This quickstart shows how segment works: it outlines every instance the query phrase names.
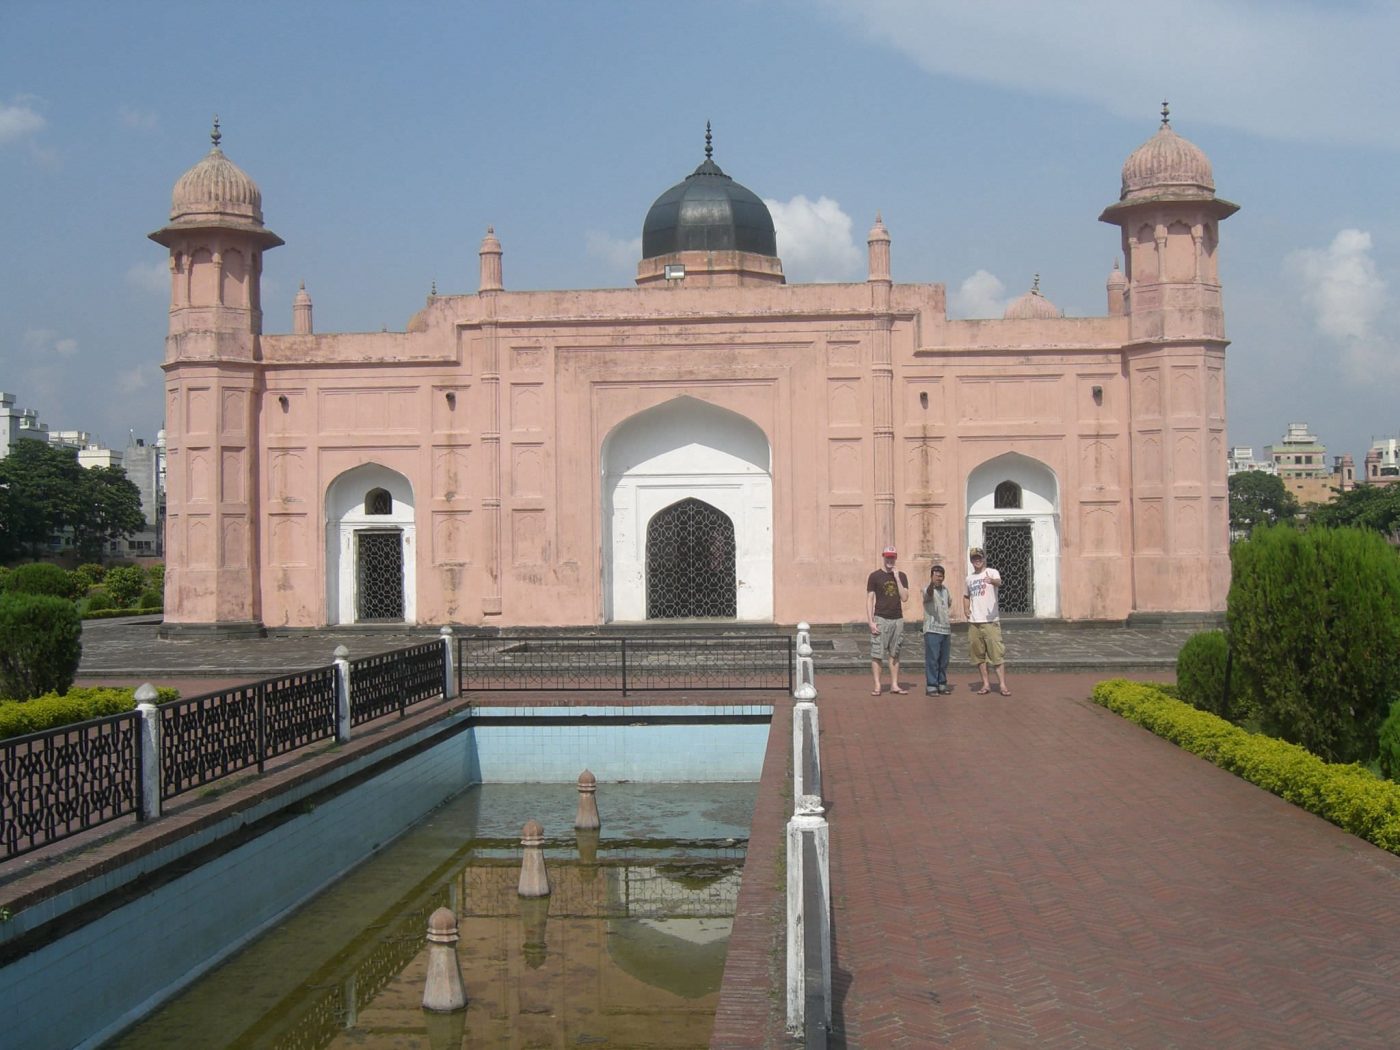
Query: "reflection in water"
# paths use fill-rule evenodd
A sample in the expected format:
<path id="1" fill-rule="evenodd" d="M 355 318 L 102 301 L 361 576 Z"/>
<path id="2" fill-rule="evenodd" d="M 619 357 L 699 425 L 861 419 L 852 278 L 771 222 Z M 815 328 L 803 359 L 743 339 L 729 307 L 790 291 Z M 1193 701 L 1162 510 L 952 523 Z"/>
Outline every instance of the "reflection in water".
<path id="1" fill-rule="evenodd" d="M 602 832 L 575 832 L 571 826 L 575 793 L 570 785 L 493 785 L 463 794 L 114 1043 L 125 1050 L 172 1047 L 253 1048 L 536 1046 L 707 1046 L 735 907 L 756 785 L 750 785 L 604 785 L 609 815 Z M 469 1004 L 463 1013 L 437 1016 L 420 1010 L 427 965 L 425 931 L 429 914 L 444 905 L 459 915 L 459 951 Z M 552 895 L 530 901 L 517 896 L 520 858 L 518 830 L 527 816 L 543 822 Z"/>

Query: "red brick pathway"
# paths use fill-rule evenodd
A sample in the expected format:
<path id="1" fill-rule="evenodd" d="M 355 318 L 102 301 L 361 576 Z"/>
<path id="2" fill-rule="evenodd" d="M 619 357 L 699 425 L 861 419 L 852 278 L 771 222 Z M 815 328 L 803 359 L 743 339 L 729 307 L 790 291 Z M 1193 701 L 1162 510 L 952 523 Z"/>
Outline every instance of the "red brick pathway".
<path id="1" fill-rule="evenodd" d="M 824 785 L 832 831 L 836 990 L 833 1045 L 859 1047 L 1400 1047 L 1400 860 L 1149 734 L 1086 700 L 1096 675 L 1011 675 L 1012 698 L 973 696 L 963 675 L 952 697 L 870 696 L 867 678 L 819 679 Z"/>

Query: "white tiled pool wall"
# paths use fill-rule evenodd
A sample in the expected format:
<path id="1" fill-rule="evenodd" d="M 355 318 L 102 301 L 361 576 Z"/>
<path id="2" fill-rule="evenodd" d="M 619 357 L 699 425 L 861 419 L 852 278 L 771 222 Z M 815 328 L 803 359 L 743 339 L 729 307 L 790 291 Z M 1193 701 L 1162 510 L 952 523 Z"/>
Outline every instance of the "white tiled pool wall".
<path id="1" fill-rule="evenodd" d="M 722 707 L 669 707 L 545 708 L 477 707 L 473 713 L 477 718 L 522 718 L 521 724 L 479 724 L 472 729 L 480 782 L 489 783 L 574 781 L 587 768 L 602 782 L 749 782 L 760 778 L 769 729 L 768 722 L 725 722 L 721 719 L 771 718 L 772 705 L 734 705 Z M 657 719 L 680 719 L 672 724 L 654 724 Z M 607 722 L 588 722 L 605 717 Z M 568 720 L 548 724 L 551 719 Z"/>
<path id="2" fill-rule="evenodd" d="M 462 789 L 481 782 L 574 782 L 584 767 L 594 772 L 600 783 L 622 780 L 663 782 L 756 781 L 760 775 L 770 725 L 714 721 L 728 717 L 771 716 L 772 705 L 746 705 L 722 708 L 488 708 L 473 712 L 481 716 L 579 719 L 571 724 L 474 726 L 398 763 L 369 781 L 310 807 L 307 811 L 16 961 L 0 971 L 0 999 L 8 1006 L 4 1044 L 34 1049 L 96 1045 L 264 930 Z M 587 724 L 588 717 L 684 718 L 688 724 Z M 82 989 L 82 1009 L 73 1009 L 73 989 Z"/>

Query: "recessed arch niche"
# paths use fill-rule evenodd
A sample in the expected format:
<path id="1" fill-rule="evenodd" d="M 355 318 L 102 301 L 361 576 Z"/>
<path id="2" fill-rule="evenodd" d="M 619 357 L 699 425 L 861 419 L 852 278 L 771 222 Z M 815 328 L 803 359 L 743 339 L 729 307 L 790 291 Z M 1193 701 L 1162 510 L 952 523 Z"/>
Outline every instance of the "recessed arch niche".
<path id="1" fill-rule="evenodd" d="M 369 463 L 348 470 L 333 479 L 326 491 L 327 622 L 334 624 L 395 620 L 416 623 L 416 526 L 412 485 L 405 476 L 381 464 Z"/>
<path id="2" fill-rule="evenodd" d="M 992 550 L 988 550 L 988 563 L 1007 576 L 1009 571 L 1027 573 L 1028 604 L 1022 612 L 1039 617 L 1054 617 L 1059 612 L 1059 485 L 1054 472 L 1044 463 L 1018 453 L 1006 453 L 984 462 L 972 471 L 967 480 L 967 546 L 990 547 L 1004 542 L 1019 549 L 1024 543 L 1025 560 L 1016 565 L 998 565 Z M 1005 613 L 1010 602 L 1001 602 Z"/>
<path id="3" fill-rule="evenodd" d="M 607 434 L 601 453 L 605 619 L 612 621 L 638 621 L 647 619 L 647 540 L 649 523 L 658 514 L 688 499 L 698 500 L 728 517 L 734 528 L 735 619 L 768 622 L 773 616 L 772 488 L 770 443 L 762 429 L 744 416 L 685 395 L 630 416 Z"/>

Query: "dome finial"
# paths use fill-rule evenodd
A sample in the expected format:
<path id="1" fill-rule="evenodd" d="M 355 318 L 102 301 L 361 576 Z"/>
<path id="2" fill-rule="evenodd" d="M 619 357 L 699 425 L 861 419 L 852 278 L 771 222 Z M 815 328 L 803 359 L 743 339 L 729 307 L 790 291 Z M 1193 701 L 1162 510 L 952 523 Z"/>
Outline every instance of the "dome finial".
<path id="1" fill-rule="evenodd" d="M 220 149 L 221 134 L 219 118 L 216 113 L 213 118 L 213 124 L 211 134 L 211 140 L 213 148 L 216 151 Z"/>
<path id="2" fill-rule="evenodd" d="M 1162 116 L 1161 123 L 1162 127 L 1170 127 L 1169 118 L 1169 105 L 1168 101 L 1164 99 L 1162 104 L 1162 108 L 1161 112 Z"/>
<path id="3" fill-rule="evenodd" d="M 705 154 L 706 160 L 711 160 L 713 151 L 712 146 L 711 122 L 707 120 L 705 138 L 706 143 L 705 148 Z"/>
<path id="4" fill-rule="evenodd" d="M 1038 295 L 1042 294 L 1039 287 L 1040 275 L 1036 272 L 1033 276 L 1032 294 Z"/>

